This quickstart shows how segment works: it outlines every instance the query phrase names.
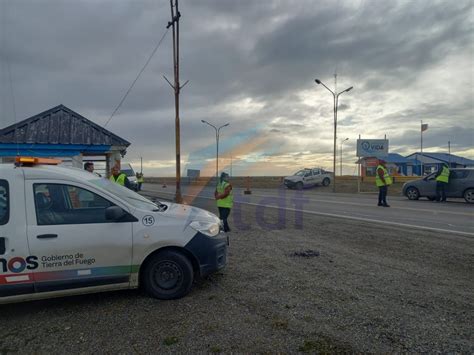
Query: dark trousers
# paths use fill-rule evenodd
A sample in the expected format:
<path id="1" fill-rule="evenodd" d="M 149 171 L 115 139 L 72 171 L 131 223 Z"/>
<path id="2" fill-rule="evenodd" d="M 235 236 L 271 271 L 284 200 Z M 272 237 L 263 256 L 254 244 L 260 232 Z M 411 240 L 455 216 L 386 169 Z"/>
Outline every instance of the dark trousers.
<path id="1" fill-rule="evenodd" d="M 446 201 L 446 191 L 445 193 L 446 186 L 447 184 L 443 182 L 439 181 L 437 181 L 436 188 L 436 201 Z"/>
<path id="2" fill-rule="evenodd" d="M 141 191 L 142 189 L 142 182 L 138 182 L 138 191 Z"/>
<path id="3" fill-rule="evenodd" d="M 229 232 L 230 230 L 227 220 L 231 210 L 230 208 L 220 207 L 218 207 L 219 213 L 219 217 L 223 222 L 224 230 L 225 232 Z"/>
<path id="4" fill-rule="evenodd" d="M 388 190 L 388 186 L 382 186 L 378 188 L 380 189 L 379 190 L 378 203 L 379 204 L 387 205 L 386 197 L 387 195 Z"/>

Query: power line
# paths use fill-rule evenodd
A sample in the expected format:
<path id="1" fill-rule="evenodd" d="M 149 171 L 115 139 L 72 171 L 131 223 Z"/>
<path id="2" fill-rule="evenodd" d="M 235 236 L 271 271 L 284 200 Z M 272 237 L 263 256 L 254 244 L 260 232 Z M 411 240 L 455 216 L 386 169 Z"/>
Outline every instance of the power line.
<path id="1" fill-rule="evenodd" d="M 169 30 L 168 27 L 165 31 L 157 44 L 149 57 L 137 76 L 132 83 L 119 103 L 112 113 L 111 115 L 104 125 L 105 128 L 119 109 L 129 94 L 140 77 L 157 51 L 164 39 Z"/>

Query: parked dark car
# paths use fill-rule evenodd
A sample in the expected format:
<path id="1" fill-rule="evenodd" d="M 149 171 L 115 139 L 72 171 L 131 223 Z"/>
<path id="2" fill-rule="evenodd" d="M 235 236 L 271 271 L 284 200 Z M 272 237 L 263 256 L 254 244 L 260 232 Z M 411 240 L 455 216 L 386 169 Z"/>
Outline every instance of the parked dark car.
<path id="1" fill-rule="evenodd" d="M 457 168 L 459 169 L 450 169 L 450 173 L 449 182 L 446 188 L 446 196 L 449 198 L 464 198 L 469 203 L 474 203 L 474 169 L 465 168 L 465 169 Z M 435 177 L 436 173 L 433 173 L 421 179 L 407 182 L 403 186 L 402 192 L 409 200 L 417 200 L 421 197 L 426 197 L 430 200 L 434 200 L 436 197 L 436 179 Z"/>

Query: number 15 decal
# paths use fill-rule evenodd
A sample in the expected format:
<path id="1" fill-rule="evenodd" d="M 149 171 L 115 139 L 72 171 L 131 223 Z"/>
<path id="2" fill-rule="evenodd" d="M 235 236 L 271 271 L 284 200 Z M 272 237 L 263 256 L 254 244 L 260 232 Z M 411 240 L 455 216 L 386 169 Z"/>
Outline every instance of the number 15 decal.
<path id="1" fill-rule="evenodd" d="M 150 215 L 146 215 L 148 216 L 144 216 L 142 220 L 143 225 L 147 226 L 151 226 L 154 225 L 155 221 L 154 217 Z"/>

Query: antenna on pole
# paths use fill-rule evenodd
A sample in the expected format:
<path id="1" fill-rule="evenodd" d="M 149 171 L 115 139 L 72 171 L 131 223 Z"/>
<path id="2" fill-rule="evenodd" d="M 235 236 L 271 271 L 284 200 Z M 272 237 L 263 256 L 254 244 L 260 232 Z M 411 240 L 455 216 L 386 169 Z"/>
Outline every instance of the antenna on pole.
<path id="1" fill-rule="evenodd" d="M 178 0 L 170 0 L 171 14 L 171 21 L 168 21 L 167 28 L 172 27 L 173 51 L 174 81 L 174 85 L 164 76 L 165 79 L 174 91 L 175 99 L 175 130 L 176 152 L 176 183 L 175 202 L 179 203 L 183 202 L 181 191 L 181 171 L 180 148 L 180 128 L 179 105 L 179 97 L 180 91 L 188 82 L 187 80 L 184 85 L 180 87 L 179 78 L 179 20 L 181 16 L 178 7 Z"/>

